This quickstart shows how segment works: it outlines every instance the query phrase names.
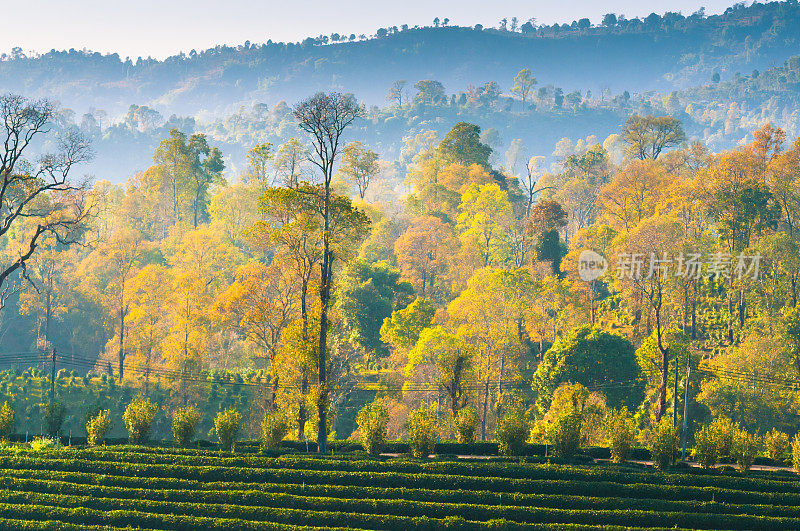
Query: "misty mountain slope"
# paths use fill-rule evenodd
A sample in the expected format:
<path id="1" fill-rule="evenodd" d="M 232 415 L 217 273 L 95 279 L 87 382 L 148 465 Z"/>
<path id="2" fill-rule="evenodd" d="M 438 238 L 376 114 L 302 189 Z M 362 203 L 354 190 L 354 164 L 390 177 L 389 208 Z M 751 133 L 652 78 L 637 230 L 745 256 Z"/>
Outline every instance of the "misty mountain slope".
<path id="1" fill-rule="evenodd" d="M 388 86 L 395 80 L 437 79 L 451 92 L 495 80 L 503 91 L 509 91 L 514 75 L 522 68 L 531 68 L 541 85 L 550 84 L 569 90 L 609 90 L 613 93 L 682 89 L 707 82 L 715 71 L 724 78 L 777 65 L 800 51 L 800 8 L 795 2 L 763 4 L 733 8 L 723 15 L 683 17 L 675 14 L 630 21 L 613 27 L 575 28 L 540 27 L 529 33 L 454 27 L 426 28 L 390 31 L 386 37 L 322 45 L 320 39 L 307 39 L 301 44 L 272 43 L 234 47 L 221 46 L 199 53 L 157 60 L 123 60 L 115 54 L 53 51 L 35 58 L 18 57 L 0 61 L 0 91 L 57 99 L 65 106 L 83 112 L 91 107 L 104 109 L 112 116 L 120 116 L 131 103 L 151 105 L 165 114 L 222 115 L 233 112 L 239 103 L 294 101 L 313 91 L 334 89 L 351 92 L 371 104 L 382 103 Z"/>

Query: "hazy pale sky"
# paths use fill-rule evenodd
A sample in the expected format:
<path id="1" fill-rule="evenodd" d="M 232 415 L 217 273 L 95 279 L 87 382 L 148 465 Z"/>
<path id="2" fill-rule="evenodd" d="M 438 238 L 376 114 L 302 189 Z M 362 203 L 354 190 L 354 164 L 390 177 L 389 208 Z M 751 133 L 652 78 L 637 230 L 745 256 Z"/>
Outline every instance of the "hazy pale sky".
<path id="1" fill-rule="evenodd" d="M 18 45 L 25 51 L 48 51 L 52 49 L 86 48 L 103 52 L 117 52 L 123 57 L 151 56 L 160 58 L 182 51 L 205 49 L 220 44 L 240 44 L 247 40 L 260 43 L 269 39 L 288 42 L 322 34 L 373 34 L 378 27 L 409 25 L 430 25 L 434 17 L 449 18 L 452 25 L 473 25 L 496 26 L 500 18 L 517 16 L 521 21 L 534 17 L 538 23 L 568 22 L 586 16 L 596 23 L 608 12 L 623 13 L 629 18 L 668 11 L 680 11 L 687 16 L 703 6 L 708 14 L 721 13 L 736 0 L 676 0 L 666 1 L 644 0 L 569 0 L 562 2 L 549 0 L 398 0 L 389 2 L 369 0 L 286 0 L 282 1 L 234 0 L 34 0 L 19 1 L 1 0 L 4 23 L 0 35 L 0 51 L 6 52 Z"/>

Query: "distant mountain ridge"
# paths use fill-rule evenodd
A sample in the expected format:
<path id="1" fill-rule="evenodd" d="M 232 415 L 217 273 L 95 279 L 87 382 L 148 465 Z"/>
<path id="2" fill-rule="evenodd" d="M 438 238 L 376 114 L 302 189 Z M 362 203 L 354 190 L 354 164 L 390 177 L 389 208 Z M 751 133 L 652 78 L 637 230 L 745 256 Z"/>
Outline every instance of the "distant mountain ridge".
<path id="1" fill-rule="evenodd" d="M 687 17 L 672 12 L 595 28 L 575 23 L 570 26 L 527 28 L 527 33 L 462 27 L 433 27 L 378 31 L 383 36 L 360 41 L 323 44 L 327 38 L 306 39 L 303 43 L 226 46 L 163 60 L 122 60 L 118 55 L 56 50 L 33 58 L 18 54 L 0 61 L 0 91 L 55 99 L 80 113 L 90 108 L 103 108 L 112 116 L 122 115 L 131 103 L 145 104 L 168 114 L 219 116 L 231 113 L 242 103 L 287 101 L 291 103 L 316 90 L 336 90 L 352 92 L 369 104 L 381 104 L 392 81 L 405 78 L 411 84 L 423 78 L 441 81 L 450 93 L 495 80 L 508 93 L 514 75 L 522 68 L 530 68 L 541 82 L 570 90 L 622 92 L 673 91 L 707 83 L 715 72 L 725 79 L 757 69 L 765 70 L 800 52 L 800 5 L 794 1 L 731 7 L 725 14 L 706 17 L 697 14 Z"/>

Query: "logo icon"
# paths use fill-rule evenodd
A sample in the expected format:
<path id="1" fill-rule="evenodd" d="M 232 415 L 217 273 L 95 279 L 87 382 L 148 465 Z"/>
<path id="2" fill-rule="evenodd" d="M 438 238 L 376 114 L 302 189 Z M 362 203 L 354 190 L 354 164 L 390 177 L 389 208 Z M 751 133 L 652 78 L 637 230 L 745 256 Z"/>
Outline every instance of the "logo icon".
<path id="1" fill-rule="evenodd" d="M 597 279 L 608 269 L 608 262 L 602 255 L 591 250 L 585 250 L 580 253 L 578 261 L 578 273 L 581 280 L 589 282 Z"/>

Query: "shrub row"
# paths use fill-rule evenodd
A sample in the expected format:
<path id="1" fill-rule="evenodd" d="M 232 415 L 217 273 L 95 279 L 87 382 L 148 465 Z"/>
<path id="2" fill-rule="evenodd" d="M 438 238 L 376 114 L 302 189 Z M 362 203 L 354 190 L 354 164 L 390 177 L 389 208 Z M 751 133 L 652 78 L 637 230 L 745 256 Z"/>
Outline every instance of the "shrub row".
<path id="1" fill-rule="evenodd" d="M 188 474 L 202 473 L 209 481 L 228 480 L 239 477 L 246 480 L 252 477 L 259 481 L 258 474 L 280 473 L 285 470 L 316 472 L 400 474 L 399 478 L 417 475 L 439 476 L 443 475 L 497 482 L 533 479 L 604 481 L 625 484 L 637 483 L 726 488 L 759 492 L 800 493 L 800 483 L 791 480 L 794 476 L 745 477 L 693 470 L 682 473 L 661 474 L 648 471 L 633 471 L 610 467 L 589 467 L 504 463 L 433 462 L 405 460 L 383 461 L 370 459 L 360 460 L 318 458 L 303 456 L 286 456 L 275 458 L 258 456 L 230 457 L 195 455 L 169 456 L 154 454 L 107 452 L 100 450 L 59 450 L 40 457 L 21 454 L 14 457 L 0 457 L 0 466 L 40 468 L 49 464 L 55 467 L 64 465 L 65 461 L 86 467 L 89 472 L 95 467 L 106 467 L 110 470 L 131 468 L 135 476 L 145 467 L 152 467 L 155 472 L 166 465 L 186 469 L 197 468 L 196 472 L 187 469 Z"/>
<path id="2" fill-rule="evenodd" d="M 304 509 L 242 506 L 235 505 L 172 502 L 34 493 L 0 491 L 0 504 L 49 505 L 65 508 L 99 510 L 114 513 L 121 511 L 144 512 L 151 518 L 166 515 L 178 515 L 196 518 L 213 518 L 217 520 L 282 523 L 333 527 L 342 526 L 385 529 L 429 529 L 457 527 L 461 529 L 482 529 L 486 522 L 473 522 L 457 515 L 449 514 L 440 519 L 423 516 L 403 516 L 380 514 L 381 506 L 376 502 L 371 503 L 375 514 L 344 511 L 320 498 L 314 510 Z M 800 527 L 800 519 L 745 515 L 695 514 L 633 510 L 580 510 L 541 508 L 513 508 L 493 507 L 495 517 L 487 522 L 502 520 L 514 528 L 525 529 L 524 524 L 575 523 L 589 525 L 634 525 L 642 527 L 657 527 L 665 524 L 698 529 L 787 529 Z M 520 518 L 523 511 L 525 519 L 513 521 L 496 517 L 505 510 Z M 487 508 L 483 506 L 473 507 L 462 505 L 463 510 L 472 510 L 480 514 Z M 357 505 L 358 500 L 333 500 L 344 505 Z M 135 520 L 145 525 L 151 525 L 145 521 Z"/>
<path id="3" fill-rule="evenodd" d="M 637 510 L 667 512 L 737 514 L 795 518 L 800 517 L 800 507 L 712 503 L 700 501 L 581 496 L 556 494 L 496 495 L 479 499 L 450 491 L 447 496 L 436 495 L 441 491 L 352 488 L 331 489 L 320 485 L 307 486 L 294 492 L 258 490 L 212 490 L 176 489 L 160 490 L 140 488 L 88 485 L 58 481 L 5 477 L 0 477 L 0 488 L 14 491 L 98 497 L 179 502 L 212 503 L 265 507 L 348 511 L 439 518 L 458 516 L 474 520 L 490 520 L 500 517 L 519 522 L 529 522 L 531 514 L 529 507 L 544 507 L 558 509 L 600 510 Z"/>
<path id="4" fill-rule="evenodd" d="M 285 469 L 264 470 L 258 469 L 236 469 L 216 467 L 192 467 L 161 465 L 138 465 L 119 463 L 95 463 L 80 460 L 70 461 L 29 458 L 3 458 L 5 467 L 15 469 L 40 470 L 45 477 L 54 476 L 55 471 L 95 473 L 136 478 L 144 488 L 151 484 L 155 478 L 164 478 L 170 481 L 181 480 L 194 480 L 199 482 L 284 483 L 327 484 L 347 486 L 369 486 L 391 488 L 457 489 L 471 491 L 493 491 L 499 493 L 548 493 L 619 497 L 624 496 L 669 499 L 719 500 L 734 503 L 774 503 L 784 505 L 797 505 L 798 494 L 792 494 L 750 492 L 739 489 L 704 488 L 650 484 L 624 484 L 602 481 L 588 481 L 569 478 L 555 479 L 526 480 L 421 474 L 320 471 Z"/>

